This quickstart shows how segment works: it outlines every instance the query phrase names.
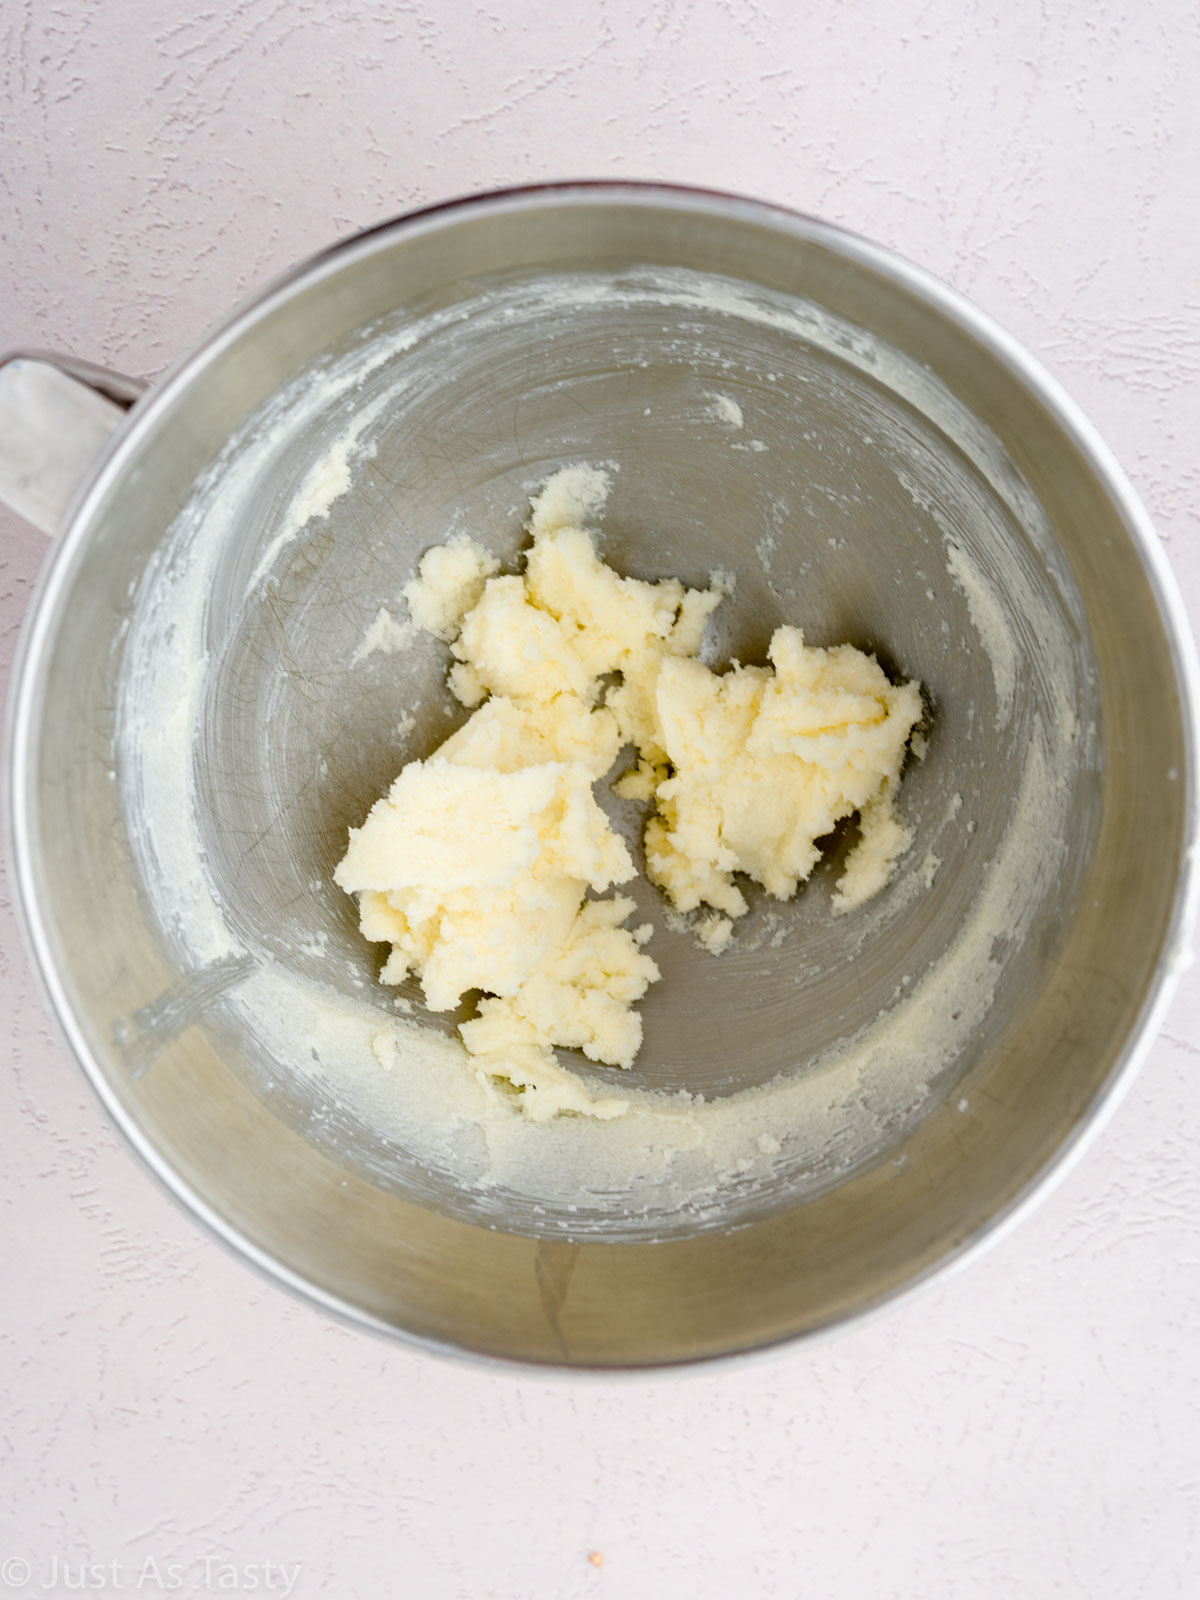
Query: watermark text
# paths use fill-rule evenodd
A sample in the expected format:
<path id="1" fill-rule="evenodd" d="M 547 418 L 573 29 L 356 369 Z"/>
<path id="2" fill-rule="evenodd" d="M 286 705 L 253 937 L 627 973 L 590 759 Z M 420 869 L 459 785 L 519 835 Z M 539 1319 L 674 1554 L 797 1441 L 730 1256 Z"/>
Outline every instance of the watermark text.
<path id="1" fill-rule="evenodd" d="M 90 1592 L 125 1592 L 142 1595 L 211 1593 L 272 1595 L 288 1600 L 301 1577 L 301 1564 L 272 1561 L 239 1562 L 209 1554 L 189 1560 L 161 1559 L 149 1555 L 141 1560 L 112 1559 L 107 1561 L 65 1558 L 55 1554 L 41 1561 L 16 1555 L 0 1559 L 0 1587 L 27 1596 Z"/>

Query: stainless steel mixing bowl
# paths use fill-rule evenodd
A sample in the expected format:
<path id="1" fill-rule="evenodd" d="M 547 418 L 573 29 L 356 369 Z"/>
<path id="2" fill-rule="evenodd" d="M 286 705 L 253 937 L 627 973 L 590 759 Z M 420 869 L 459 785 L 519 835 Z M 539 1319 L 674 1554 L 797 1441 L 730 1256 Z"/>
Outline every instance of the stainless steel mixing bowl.
<path id="1" fill-rule="evenodd" d="M 632 1367 L 699 1360 L 774 1345 L 879 1307 L 994 1233 L 1079 1147 L 1152 1036 L 1185 951 L 1194 901 L 1195 755 L 1192 644 L 1156 541 L 1126 481 L 1076 408 L 1016 344 L 958 296 L 893 255 L 825 224 L 743 199 L 653 186 L 597 184 L 498 193 L 410 215 L 338 246 L 245 305 L 131 408 L 81 489 L 51 553 L 24 637 L 10 724 L 10 795 L 16 889 L 54 1012 L 106 1106 L 151 1167 L 203 1221 L 275 1277 L 359 1323 L 443 1348 L 565 1367 Z M 515 556 L 529 491 L 556 466 L 578 460 L 617 464 L 604 553 L 619 570 L 700 581 L 718 565 L 738 576 L 714 645 L 718 658 L 760 659 L 774 625 L 797 621 L 815 643 L 849 639 L 925 685 L 927 753 L 905 775 L 901 808 L 918 832 L 905 872 L 863 923 L 831 915 L 828 890 L 847 839 L 786 913 L 757 900 L 737 946 L 716 963 L 662 925 L 655 894 L 641 887 L 664 977 L 643 1003 L 647 1039 L 633 1082 L 720 1099 L 788 1075 L 801 1079 L 919 985 L 959 944 L 1015 825 L 1043 869 L 989 943 L 986 990 L 962 1041 L 890 1115 L 847 1124 L 826 1155 L 779 1163 L 763 1182 L 729 1183 L 706 1207 L 631 1207 L 629 1194 L 586 1189 L 567 1202 L 457 1181 L 249 1028 L 231 1002 L 258 961 L 297 971 L 350 1007 L 389 1006 L 330 871 L 353 825 L 407 757 L 427 754 L 461 714 L 445 699 L 441 645 L 354 662 L 367 625 L 397 594 L 421 550 L 459 526 Z M 198 742 L 155 799 L 153 737 L 130 706 L 159 660 Z M 357 431 L 350 488 L 290 537 L 280 537 L 299 485 L 345 430 Z M 204 588 L 190 679 L 180 663 L 171 587 L 189 572 Z M 147 814 L 173 804 L 193 815 L 191 857 L 146 839 Z M 229 942 L 222 941 L 177 908 L 208 897 Z M 1037 792 L 1026 781 L 1034 745 L 1056 757 Z"/>

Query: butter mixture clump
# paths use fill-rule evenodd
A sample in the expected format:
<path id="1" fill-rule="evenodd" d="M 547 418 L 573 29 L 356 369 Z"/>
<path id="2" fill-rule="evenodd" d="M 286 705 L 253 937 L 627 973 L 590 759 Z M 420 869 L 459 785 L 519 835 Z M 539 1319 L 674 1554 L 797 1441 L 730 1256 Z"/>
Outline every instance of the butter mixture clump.
<path id="1" fill-rule="evenodd" d="M 837 911 L 856 907 L 883 887 L 912 836 L 893 808 L 907 741 L 922 713 L 919 684 L 892 685 L 873 658 L 850 646 L 810 648 L 794 626 L 776 629 L 766 665 L 713 672 L 697 658 L 707 620 L 731 587 L 724 573 L 707 589 L 622 577 L 600 560 L 583 522 L 603 508 L 608 475 L 582 465 L 555 473 L 533 501 L 524 573 L 506 576 L 484 548 L 462 537 L 426 552 L 405 592 L 414 623 L 450 643 L 450 689 L 474 714 L 429 759 L 408 764 L 351 839 L 334 879 L 359 899 L 362 933 L 393 948 L 380 977 L 394 984 L 415 973 L 432 1010 L 450 1010 L 478 992 L 478 1014 L 459 1030 L 480 1079 L 507 1084 L 534 1121 L 568 1111 L 607 1119 L 628 1109 L 619 1096 L 597 1096 L 556 1060 L 555 1046 L 579 1048 L 596 1063 L 629 1068 L 641 1044 L 642 1022 L 633 1007 L 660 972 L 643 948 L 652 928 L 624 926 L 635 907 L 629 897 L 592 898 L 635 877 L 634 861 L 592 794 L 626 748 L 636 759 L 613 785 L 618 794 L 653 805 L 644 830 L 648 874 L 680 912 L 698 911 L 696 938 L 713 955 L 725 949 L 748 903 L 734 875 L 752 877 L 777 899 L 790 899 L 821 857 L 818 842 L 844 818 L 857 813 L 861 830 L 833 896 Z"/>

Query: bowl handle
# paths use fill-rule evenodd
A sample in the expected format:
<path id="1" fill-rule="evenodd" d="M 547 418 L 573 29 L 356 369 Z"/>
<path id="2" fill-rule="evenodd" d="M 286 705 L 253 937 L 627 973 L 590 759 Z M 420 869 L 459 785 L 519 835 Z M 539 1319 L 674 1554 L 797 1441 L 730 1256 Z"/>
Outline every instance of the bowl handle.
<path id="1" fill-rule="evenodd" d="M 19 351 L 0 357 L 0 499 L 49 536 L 57 531 L 76 493 L 115 427 L 147 386 L 140 380 L 129 378 L 84 361 L 39 351 Z"/>

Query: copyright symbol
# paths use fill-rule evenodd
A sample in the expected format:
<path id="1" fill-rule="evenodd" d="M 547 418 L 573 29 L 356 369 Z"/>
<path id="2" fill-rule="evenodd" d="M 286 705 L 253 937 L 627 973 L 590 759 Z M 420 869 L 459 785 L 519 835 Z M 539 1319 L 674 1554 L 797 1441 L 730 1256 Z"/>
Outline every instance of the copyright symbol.
<path id="1" fill-rule="evenodd" d="M 13 1588 L 21 1587 L 30 1581 L 32 1573 L 30 1562 L 24 1558 L 18 1557 L 9 1557 L 0 1566 L 0 1579 L 6 1587 Z"/>

